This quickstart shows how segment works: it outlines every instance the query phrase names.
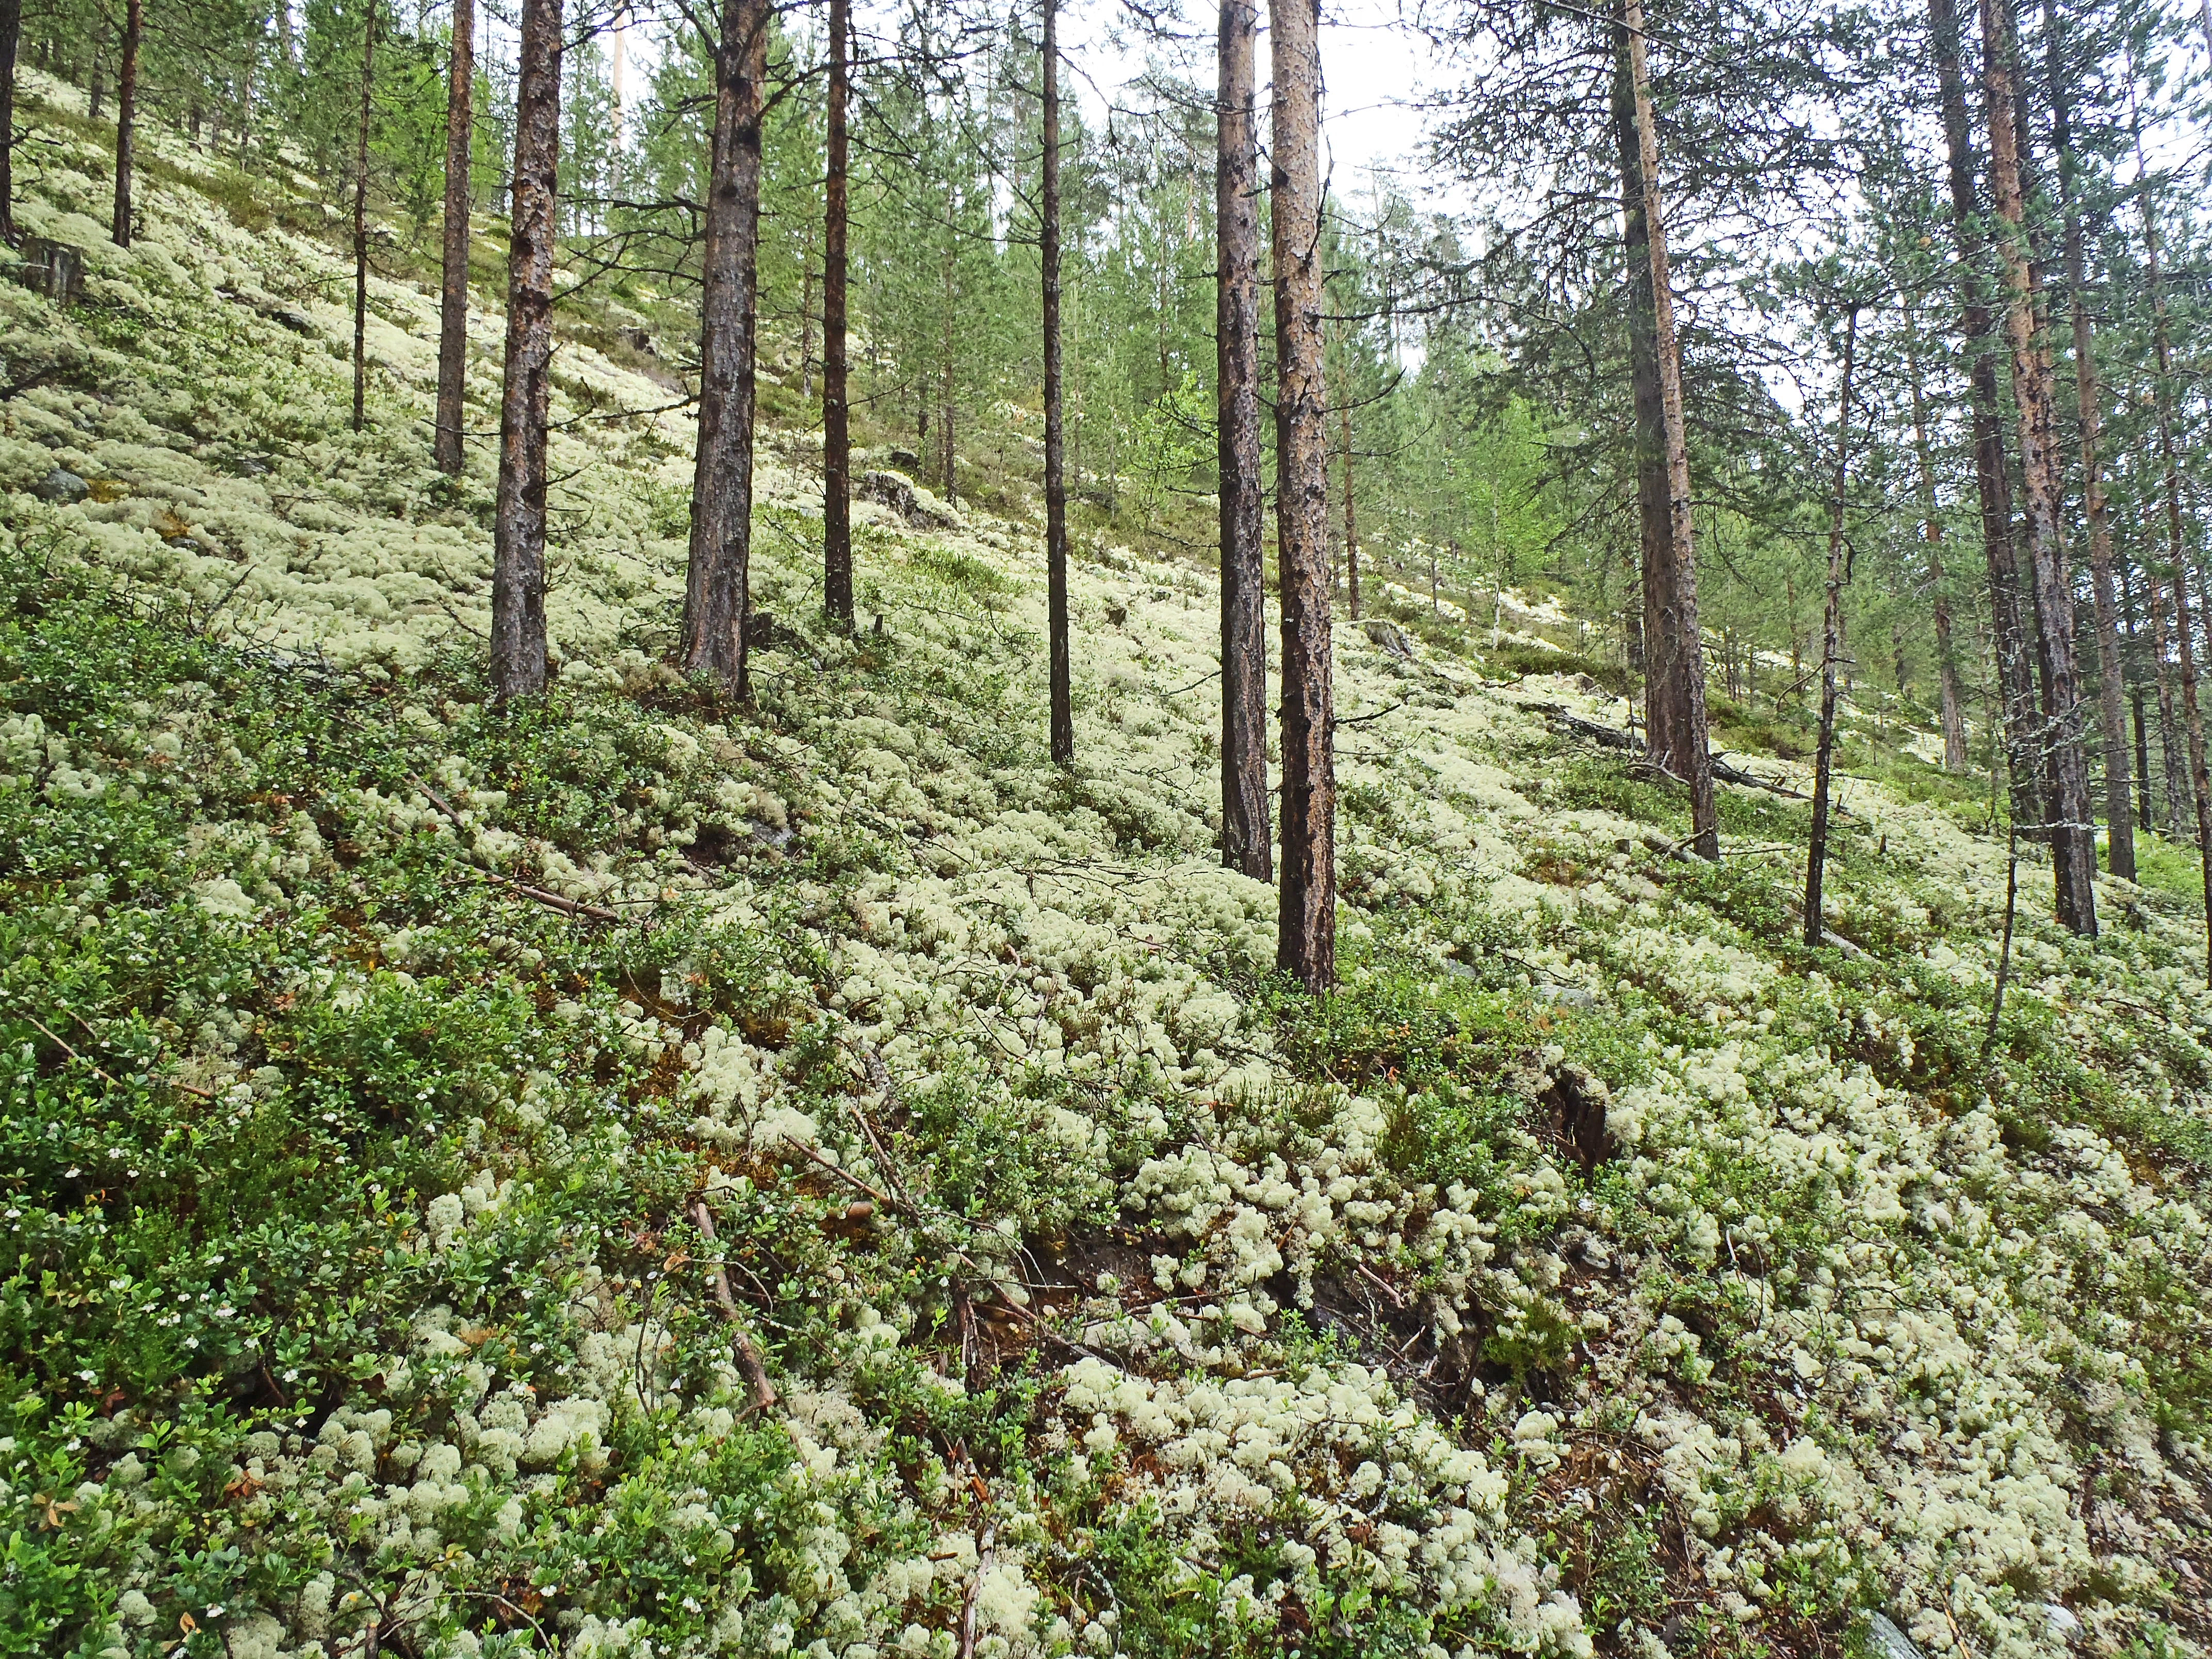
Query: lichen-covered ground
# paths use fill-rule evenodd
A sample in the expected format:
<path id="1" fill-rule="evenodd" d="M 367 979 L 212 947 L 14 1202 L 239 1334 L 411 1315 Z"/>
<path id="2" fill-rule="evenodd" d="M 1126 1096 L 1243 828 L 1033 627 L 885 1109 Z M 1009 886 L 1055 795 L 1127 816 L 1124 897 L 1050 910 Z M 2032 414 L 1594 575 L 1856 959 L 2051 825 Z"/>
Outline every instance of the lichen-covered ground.
<path id="1" fill-rule="evenodd" d="M 455 484 L 428 465 L 433 298 L 375 284 L 369 433 L 349 433 L 343 270 L 305 236 L 237 226 L 165 149 L 132 253 L 106 247 L 94 154 L 42 150 L 21 217 L 91 255 L 88 302 L 69 312 L 0 283 L 0 1168 L 7 1184 L 0 1287 L 0 1653 L 217 1656 L 585 1654 L 1841 1654 L 1882 1607 L 1932 1656 L 2203 1652 L 2207 1640 L 2212 1023 L 2191 919 L 2154 894 L 2107 884 L 2105 938 L 2084 945 L 2041 919 L 2048 872 L 2027 865 L 2012 985 L 1989 1041 L 2005 850 L 1941 811 L 1854 785 L 1831 888 L 1847 952 L 1794 944 L 1802 807 L 1760 791 L 1726 792 L 1723 865 L 1674 857 L 1680 803 L 1546 716 L 1620 717 L 1559 677 L 1491 683 L 1480 661 L 1339 625 L 1344 991 L 1316 1006 L 1271 980 L 1273 895 L 1216 864 L 1212 587 L 1199 573 L 1088 547 L 1074 572 L 1079 765 L 1045 759 L 1037 530 L 974 517 L 932 530 L 866 508 L 860 638 L 820 626 L 807 444 L 775 439 L 764 470 L 754 584 L 777 623 L 750 709 L 717 705 L 661 666 L 679 602 L 689 433 L 665 390 L 576 347 L 559 360 L 552 608 L 560 684 L 542 706 L 495 710 L 479 689 L 489 552 L 488 445 Z M 482 319 L 472 394 L 489 426 L 497 329 Z"/>

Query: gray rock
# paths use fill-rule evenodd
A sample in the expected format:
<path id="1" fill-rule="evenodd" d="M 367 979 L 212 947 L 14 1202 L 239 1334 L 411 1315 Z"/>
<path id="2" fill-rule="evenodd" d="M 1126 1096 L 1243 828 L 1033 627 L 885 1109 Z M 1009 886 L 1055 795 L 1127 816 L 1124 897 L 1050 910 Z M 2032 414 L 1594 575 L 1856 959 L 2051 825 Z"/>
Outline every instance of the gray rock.
<path id="1" fill-rule="evenodd" d="M 1409 660 L 1413 653 L 1411 643 L 1405 633 L 1387 618 L 1373 617 L 1364 620 L 1363 626 L 1370 641 L 1389 654 Z"/>
<path id="2" fill-rule="evenodd" d="M 1875 1611 L 1869 1617 L 1868 1647 L 1876 1659 L 1924 1659 L 1923 1652 L 1883 1612 Z"/>
<path id="3" fill-rule="evenodd" d="M 895 471 L 872 471 L 863 474 L 855 485 L 855 495 L 860 499 L 878 502 L 899 514 L 911 526 L 926 528 L 950 528 L 957 521 L 919 490 L 912 479 Z"/>
<path id="4" fill-rule="evenodd" d="M 1565 1008 L 1583 1009 L 1594 1006 L 1597 1000 L 1595 993 L 1582 987 L 1554 985 L 1535 988 L 1533 994 L 1534 1000 Z"/>
<path id="5" fill-rule="evenodd" d="M 50 502 L 72 504 L 81 501 L 89 494 L 89 485 L 83 478 L 58 465 L 49 474 L 34 487 L 33 493 L 40 499 Z"/>

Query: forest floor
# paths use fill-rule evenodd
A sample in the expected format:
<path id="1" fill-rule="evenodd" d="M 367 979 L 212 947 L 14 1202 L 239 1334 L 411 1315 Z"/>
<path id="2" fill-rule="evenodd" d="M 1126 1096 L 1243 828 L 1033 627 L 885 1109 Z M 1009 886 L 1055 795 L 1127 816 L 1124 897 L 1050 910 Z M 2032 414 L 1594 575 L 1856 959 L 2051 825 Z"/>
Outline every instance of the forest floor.
<path id="1" fill-rule="evenodd" d="M 58 141 L 28 169 L 24 226 L 86 252 L 80 304 L 0 282 L 0 1024 L 6 1250 L 0 1254 L 0 1653 L 200 1656 L 1273 1654 L 1845 1654 L 1883 1609 L 1929 1655 L 2202 1654 L 2212 1642 L 2212 1024 L 2197 914 L 2171 891 L 2104 881 L 2094 944 L 2048 923 L 2046 865 L 2024 861 L 2008 991 L 1993 1024 L 2008 849 L 1938 787 L 1852 781 L 1830 876 L 1834 948 L 1796 944 L 1804 803 L 1754 787 L 1723 790 L 1723 861 L 1686 858 L 1678 794 L 1565 723 L 1626 719 L 1592 682 L 1389 625 L 1338 624 L 1343 990 L 1315 1004 L 1273 977 L 1273 891 L 1218 866 L 1214 586 L 1205 573 L 1085 539 L 1073 570 L 1078 764 L 1046 758 L 1038 527 L 934 504 L 861 507 L 860 635 L 819 622 L 817 439 L 773 430 L 763 449 L 753 591 L 773 620 L 749 708 L 714 701 L 664 666 L 680 602 L 690 436 L 665 386 L 580 343 L 556 360 L 551 615 L 558 688 L 526 708 L 484 700 L 491 444 L 448 481 L 428 451 L 435 296 L 374 283 L 368 430 L 349 431 L 349 271 L 172 139 L 156 138 L 137 247 L 106 245 L 98 152 Z M 493 425 L 499 323 L 477 317 L 471 418 Z"/>

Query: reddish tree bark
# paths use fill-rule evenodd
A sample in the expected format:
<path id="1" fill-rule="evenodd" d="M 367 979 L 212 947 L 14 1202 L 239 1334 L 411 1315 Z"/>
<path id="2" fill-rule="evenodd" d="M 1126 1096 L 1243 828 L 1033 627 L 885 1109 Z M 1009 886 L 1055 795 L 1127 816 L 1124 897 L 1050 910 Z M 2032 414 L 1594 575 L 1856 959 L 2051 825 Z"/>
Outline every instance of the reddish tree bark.
<path id="1" fill-rule="evenodd" d="M 552 287 L 554 270 L 563 0 L 524 0 L 520 23 L 509 215 L 510 246 L 500 460 L 495 510 L 491 657 L 492 689 L 500 699 L 541 694 L 546 686 L 545 580 Z"/>
<path id="2" fill-rule="evenodd" d="M 1217 394 L 1222 650 L 1222 768 L 1224 864 L 1259 880 L 1272 880 L 1272 854 L 1265 746 L 1266 660 L 1263 549 L 1263 484 L 1258 401 L 1258 163 L 1255 60 L 1258 15 L 1254 0 L 1221 0 L 1218 21 L 1217 116 Z"/>
<path id="3" fill-rule="evenodd" d="M 2012 817 L 2025 834 L 2039 839 L 2043 813 L 2036 757 L 2034 671 L 2012 538 L 2012 507 L 1991 310 L 1987 292 L 1987 246 L 1980 230 L 1981 209 L 1961 61 L 1961 31 L 1954 0 L 1928 0 L 1945 143 L 1963 335 L 1968 359 L 1971 430 L 2008 761 L 2008 796 Z"/>
<path id="4" fill-rule="evenodd" d="M 2063 52 L 2063 29 L 2054 0 L 2044 0 L 2050 94 L 2063 224 L 2063 252 L 2075 379 L 2078 439 L 2082 467 L 2082 503 L 2088 532 L 2100 675 L 2100 727 L 2105 762 L 2108 868 L 2114 876 L 2133 880 L 2136 872 L 2131 768 L 2126 733 L 2113 539 L 2101 468 L 2101 403 L 2094 326 L 2086 300 L 2086 249 L 2075 179 L 2077 170 Z"/>
<path id="5" fill-rule="evenodd" d="M 464 465 L 462 437 L 467 344 L 468 267 L 471 231 L 472 143 L 473 0 L 453 0 L 443 226 L 440 344 L 434 447 L 435 465 L 443 472 L 458 476 Z"/>
<path id="6" fill-rule="evenodd" d="M 1334 985 L 1336 894 L 1330 584 L 1327 529 L 1327 467 L 1322 303 L 1318 0 L 1270 0 L 1273 77 L 1270 205 L 1277 352 L 1277 530 L 1283 688 L 1278 967 L 1317 994 Z"/>
<path id="7" fill-rule="evenodd" d="M 2006 290 L 2004 327 L 2012 357 L 2032 589 L 2047 670 L 2046 743 L 2053 793 L 2051 830 L 2056 914 L 2062 925 L 2085 937 L 2096 933 L 2094 826 L 2087 781 L 2070 587 L 2066 565 L 2051 366 L 2042 337 L 2039 279 L 2029 243 L 2019 143 L 2016 46 L 2005 0 L 1981 0 L 1984 64 L 1984 86 L 1990 138 L 1990 169 L 1999 260 Z"/>
<path id="8" fill-rule="evenodd" d="M 1691 490 L 1678 337 L 1674 319 L 1654 113 L 1650 92 L 1641 0 L 1624 0 L 1632 98 L 1638 138 L 1665 461 L 1667 538 L 1662 581 L 1655 585 L 1662 608 L 1646 615 L 1647 673 L 1661 676 L 1667 712 L 1662 741 L 1652 744 L 1652 757 L 1662 769 L 1684 780 L 1690 787 L 1692 825 L 1690 849 L 1708 860 L 1718 857 L 1718 827 L 1712 764 L 1708 739 Z"/>

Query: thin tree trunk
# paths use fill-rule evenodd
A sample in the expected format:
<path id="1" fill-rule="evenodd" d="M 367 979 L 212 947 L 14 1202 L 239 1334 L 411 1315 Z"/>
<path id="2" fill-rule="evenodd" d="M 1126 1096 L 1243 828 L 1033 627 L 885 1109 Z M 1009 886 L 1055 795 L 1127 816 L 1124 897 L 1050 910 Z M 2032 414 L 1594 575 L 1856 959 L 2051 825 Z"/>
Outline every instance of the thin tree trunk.
<path id="1" fill-rule="evenodd" d="M 2185 833 L 2185 822 L 2193 817 L 2195 797 L 2185 755 L 2172 672 L 2168 660 L 2172 647 L 2166 586 L 2154 568 L 2146 568 L 2153 621 L 2156 690 L 2160 709 L 2162 771 L 2166 781 L 2166 832 L 2170 839 L 2179 840 Z"/>
<path id="2" fill-rule="evenodd" d="M 104 67 L 96 46 L 91 56 L 91 66 L 88 77 L 88 107 L 90 118 L 96 123 L 100 118 L 104 92 Z"/>
<path id="3" fill-rule="evenodd" d="M 952 231 L 949 228 L 940 261 L 940 424 L 941 479 L 947 505 L 957 506 L 954 406 L 956 367 L 954 350 L 954 309 L 957 300 Z"/>
<path id="4" fill-rule="evenodd" d="M 143 0 L 127 0 L 118 87 L 118 121 L 112 239 L 117 246 L 130 247 L 132 232 L 132 194 L 135 165 L 135 134 L 138 57 L 143 26 Z"/>
<path id="5" fill-rule="evenodd" d="M 1353 473 L 1352 434 L 1350 404 L 1347 399 L 1341 410 L 1343 447 L 1345 528 L 1344 532 L 1348 576 L 1349 615 L 1355 622 L 1359 617 L 1358 549 L 1356 527 Z"/>
<path id="6" fill-rule="evenodd" d="M 2087 521 L 2099 659 L 2100 736 L 2105 757 L 2108 868 L 2112 875 L 2133 881 L 2136 876 L 2132 785 L 2123 702 L 2124 677 L 2115 590 L 2113 541 L 2100 464 L 2100 394 L 2094 329 L 2086 299 L 2086 258 L 2062 40 L 2062 24 L 2053 0 L 2044 0 L 2056 163 L 2063 214 L 2063 249 L 2075 376 L 2084 513 Z"/>
<path id="7" fill-rule="evenodd" d="M 13 246 L 20 239 L 13 217 L 12 165 L 14 88 L 21 32 L 21 0 L 0 0 L 0 238 Z"/>
<path id="8" fill-rule="evenodd" d="M 1256 11 L 1255 0 L 1222 0 L 1219 6 L 1217 109 L 1217 373 L 1223 687 L 1222 708 L 1223 859 L 1225 865 L 1260 881 L 1273 879 L 1267 769 L 1262 470 L 1258 401 Z"/>
<path id="9" fill-rule="evenodd" d="M 749 606 L 749 569 L 757 386 L 757 260 L 763 155 L 763 108 L 771 0 L 723 0 L 714 55 L 717 91 L 703 251 L 700 375 L 692 525 L 681 649 L 684 672 L 711 676 L 744 698 L 750 695 L 745 620 Z"/>
<path id="10" fill-rule="evenodd" d="M 2062 925 L 2087 938 L 2096 934 L 2094 824 L 2089 794 L 2071 596 L 2063 541 L 2060 457 L 2057 452 L 2051 366 L 2041 332 L 2039 280 L 2028 240 L 2016 105 L 2017 50 L 2005 0 L 1981 0 L 1984 55 L 1984 90 L 1991 139 L 1990 165 L 2000 264 L 2008 293 L 2004 326 L 2011 350 L 2033 594 L 2049 674 L 2045 706 L 2053 796 L 2051 832 L 2057 917 Z"/>
<path id="11" fill-rule="evenodd" d="M 2197 833 L 2207 908 L 2207 983 L 2212 986 L 2212 779 L 2208 779 L 2206 749 L 2185 576 L 2177 574 L 2173 586 L 2174 610 L 2191 790 L 2194 800 Z M 2178 492 L 2169 451 L 2166 457 L 2169 511 L 2178 573 L 2180 568 Z"/>
<path id="12" fill-rule="evenodd" d="M 434 462 L 440 471 L 458 476 L 463 469 L 463 431 L 467 345 L 468 273 L 472 165 L 473 0 L 453 0 L 447 108 L 440 343 L 434 435 Z"/>
<path id="13" fill-rule="evenodd" d="M 352 374 L 352 430 L 364 430 L 366 371 L 365 347 L 368 238 L 367 210 L 369 143 L 373 115 L 374 53 L 377 21 L 377 0 L 368 0 L 363 26 L 361 88 L 353 210 L 354 295 Z"/>
<path id="14" fill-rule="evenodd" d="M 2143 692 L 2141 684 L 2130 688 L 2139 803 L 2139 820 L 2146 829 L 2153 825 L 2153 794 Z"/>
<path id="15" fill-rule="evenodd" d="M 802 402 L 813 399 L 814 348 L 813 344 L 814 298 L 814 225 L 810 220 L 805 226 L 801 262 L 801 290 L 799 313 L 801 326 L 800 356 Z"/>
<path id="16" fill-rule="evenodd" d="M 1612 109 L 1622 189 L 1624 269 L 1635 440 L 1633 451 L 1638 511 L 1640 596 L 1632 659 L 1644 676 L 1646 747 L 1654 755 L 1674 752 L 1674 700 L 1667 678 L 1668 658 L 1652 648 L 1660 619 L 1668 609 L 1666 590 L 1670 568 L 1671 526 L 1668 517 L 1666 442 L 1644 185 L 1632 63 L 1632 35 L 1624 12 L 1617 29 Z"/>
<path id="17" fill-rule="evenodd" d="M 1058 766 L 1072 766 L 1074 759 L 1067 561 L 1060 325 L 1060 124 L 1056 0 L 1042 0 L 1042 127 L 1041 259 L 1043 343 L 1044 453 L 1048 605 L 1049 740 L 1052 758 Z"/>
<path id="18" fill-rule="evenodd" d="M 1648 252 L 1666 463 L 1668 542 L 1659 616 L 1646 619 L 1650 635 L 1646 656 L 1662 664 L 1668 710 L 1665 747 L 1654 746 L 1654 760 L 1664 769 L 1685 780 L 1690 787 L 1692 826 L 1690 849 L 1707 860 L 1718 858 L 1718 830 L 1712 765 L 1708 740 L 1691 491 L 1679 345 L 1673 305 L 1662 198 L 1659 189 L 1657 141 L 1649 83 L 1641 0 L 1624 0 Z"/>
<path id="19" fill-rule="evenodd" d="M 2145 715 L 2145 696 L 2142 667 L 2143 649 L 2136 599 L 2127 564 L 2122 563 L 2118 571 L 2123 618 L 2125 628 L 2124 664 L 2132 665 L 2128 688 L 2133 714 L 2135 737 L 2135 775 L 2137 790 L 2136 821 L 2145 830 L 2154 830 L 2157 821 Z"/>
<path id="20" fill-rule="evenodd" d="M 2043 815 L 2035 756 L 2035 697 L 2033 667 L 2011 534 L 2012 509 L 1991 311 L 1986 289 L 1987 246 L 1982 233 L 1974 154 L 1961 64 L 1961 33 L 1954 0 L 1928 0 L 1946 143 L 1953 234 L 1959 256 L 1956 267 L 1961 305 L 1961 331 L 1968 358 L 1971 427 L 2007 760 L 2010 811 L 2027 835 L 2038 836 Z"/>
<path id="21" fill-rule="evenodd" d="M 500 459 L 495 511 L 491 659 L 492 689 L 499 699 L 541 694 L 546 686 L 545 571 L 553 281 L 563 0 L 525 0 L 520 21 L 509 206 L 510 247 Z"/>
<path id="22" fill-rule="evenodd" d="M 824 434 L 824 611 L 830 623 L 849 633 L 854 626 L 850 518 L 850 447 L 847 324 L 848 141 L 847 126 L 849 61 L 849 0 L 830 0 L 824 222 L 823 404 Z"/>
<path id="23" fill-rule="evenodd" d="M 1917 349 L 1917 321 L 1909 297 L 1903 302 L 1908 375 L 1915 451 L 1918 476 L 1939 672 L 1939 724 L 1944 742 L 1944 767 L 1947 771 L 1963 772 L 1968 765 L 1960 685 L 1953 636 L 1953 622 L 1941 553 L 1942 537 L 1933 460 L 1929 438 L 1925 394 Z"/>
<path id="24" fill-rule="evenodd" d="M 2212 985 L 2212 777 L 2208 777 L 2205 738 L 2198 697 L 2197 670 L 2188 603 L 2187 553 L 2172 428 L 2172 370 L 2169 320 L 2163 291 L 2158 229 L 2152 193 L 2143 184 L 2144 167 L 2139 117 L 2134 109 L 2134 65 L 2130 53 L 2130 82 L 2131 114 L 2146 251 L 2146 270 L 2152 299 L 2157 379 L 2154 402 L 2170 561 L 2172 565 L 2177 641 L 2197 839 L 2207 915 L 2207 981 Z"/>
<path id="25" fill-rule="evenodd" d="M 1844 532 L 1849 446 L 1849 423 L 1856 360 L 1856 306 L 1847 313 L 1828 548 L 1820 700 L 1803 918 L 1805 944 L 1816 948 L 1824 943 L 1823 888 L 1829 827 L 1831 783 L 1838 696 L 1838 666 L 1842 650 L 1842 595 L 1850 574 L 1850 560 Z"/>
<path id="26" fill-rule="evenodd" d="M 1283 689 L 1278 966 L 1316 994 L 1334 983 L 1336 883 L 1334 841 L 1333 690 L 1327 521 L 1326 412 L 1322 365 L 1318 0 L 1270 0 L 1273 82 L 1270 204 L 1277 351 L 1277 531 Z"/>

